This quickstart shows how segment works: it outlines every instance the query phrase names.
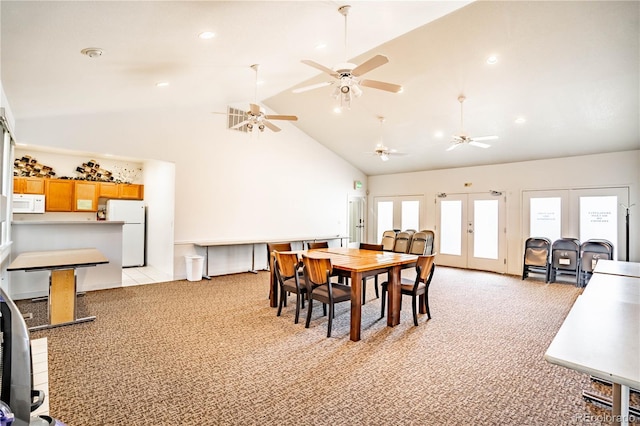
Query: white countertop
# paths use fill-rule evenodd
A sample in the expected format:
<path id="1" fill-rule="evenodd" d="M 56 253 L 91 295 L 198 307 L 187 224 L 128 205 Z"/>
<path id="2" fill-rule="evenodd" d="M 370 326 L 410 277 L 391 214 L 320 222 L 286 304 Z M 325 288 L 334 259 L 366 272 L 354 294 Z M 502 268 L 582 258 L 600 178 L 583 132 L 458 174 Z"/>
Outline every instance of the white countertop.
<path id="1" fill-rule="evenodd" d="M 125 221 L 99 221 L 95 220 L 77 221 L 55 220 L 56 221 L 33 220 L 25 220 L 21 221 L 12 221 L 11 224 L 14 225 L 124 225 Z"/>

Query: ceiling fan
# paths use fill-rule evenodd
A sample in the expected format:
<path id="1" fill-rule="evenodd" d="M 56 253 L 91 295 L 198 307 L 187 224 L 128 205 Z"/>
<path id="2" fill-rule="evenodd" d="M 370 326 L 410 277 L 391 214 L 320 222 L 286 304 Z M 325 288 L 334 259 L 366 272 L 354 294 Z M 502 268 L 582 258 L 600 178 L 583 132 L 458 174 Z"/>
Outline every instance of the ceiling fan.
<path id="1" fill-rule="evenodd" d="M 380 142 L 376 146 L 372 154 L 376 155 L 384 162 L 388 161 L 390 156 L 400 156 L 407 154 L 399 152 L 396 149 L 390 148 L 384 145 L 382 135 L 383 134 L 382 127 L 385 119 L 381 116 L 378 117 L 380 123 L 381 131 L 381 135 Z"/>
<path id="2" fill-rule="evenodd" d="M 390 92 L 397 93 L 402 90 L 402 86 L 390 83 L 359 78 L 364 74 L 373 70 L 389 62 L 389 60 L 386 56 L 379 54 L 371 58 L 359 65 L 347 62 L 347 16 L 351 6 L 345 5 L 338 8 L 338 11 L 344 16 L 345 24 L 345 62 L 337 64 L 333 68 L 329 68 L 314 61 L 310 60 L 302 60 L 301 62 L 332 76 L 335 80 L 315 84 L 292 90 L 295 93 L 300 93 L 319 88 L 334 85 L 333 98 L 340 99 L 341 107 L 344 106 L 350 107 L 350 103 L 353 97 L 358 97 L 362 95 L 362 91 L 361 86 L 373 88 Z"/>
<path id="3" fill-rule="evenodd" d="M 485 141 L 498 139 L 498 136 L 493 135 L 489 136 L 476 137 L 472 137 L 468 135 L 464 132 L 463 119 L 463 103 L 466 98 L 464 95 L 460 95 L 457 100 L 460 102 L 461 114 L 461 118 L 460 133 L 457 135 L 453 135 L 452 144 L 446 151 L 450 151 L 456 148 L 465 143 L 474 146 L 482 148 L 488 148 L 492 145 L 479 141 Z"/>
<path id="4" fill-rule="evenodd" d="M 257 104 L 255 100 L 257 97 L 258 75 L 259 64 L 254 64 L 250 67 L 255 71 L 256 89 L 255 87 L 254 103 L 249 103 L 249 110 L 245 112 L 246 119 L 229 128 L 238 129 L 246 125 L 248 131 L 252 131 L 255 127 L 262 133 L 266 127 L 275 132 L 282 131 L 279 127 L 269 121 L 270 120 L 281 120 L 296 121 L 298 120 L 297 116 L 291 115 L 271 115 L 265 114 L 265 110 Z"/>

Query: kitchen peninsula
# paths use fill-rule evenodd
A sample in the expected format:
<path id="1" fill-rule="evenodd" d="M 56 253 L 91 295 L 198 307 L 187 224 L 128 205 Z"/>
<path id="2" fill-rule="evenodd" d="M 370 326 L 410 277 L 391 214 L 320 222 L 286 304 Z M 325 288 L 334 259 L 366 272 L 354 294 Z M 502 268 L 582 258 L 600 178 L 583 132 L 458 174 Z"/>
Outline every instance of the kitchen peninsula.
<path id="1" fill-rule="evenodd" d="M 120 221 L 107 221 L 87 220 L 83 221 L 63 220 L 48 221 L 44 220 L 13 220 L 11 229 L 13 242 L 11 252 L 12 260 L 24 252 L 71 249 L 91 247 L 99 250 L 110 262 L 91 268 L 82 268 L 77 271 L 77 291 L 86 291 L 118 287 L 122 286 L 122 233 L 124 222 Z M 49 275 L 48 271 L 12 271 L 11 275 L 9 292 L 12 299 L 22 299 L 45 296 L 48 294 L 48 285 Z"/>

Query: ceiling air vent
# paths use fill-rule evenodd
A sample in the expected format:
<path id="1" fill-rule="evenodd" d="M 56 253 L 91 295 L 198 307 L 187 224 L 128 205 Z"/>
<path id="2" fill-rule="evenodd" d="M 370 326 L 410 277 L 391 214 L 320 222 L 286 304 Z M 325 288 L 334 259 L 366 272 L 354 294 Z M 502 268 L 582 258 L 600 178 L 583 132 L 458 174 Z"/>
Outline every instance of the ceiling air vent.
<path id="1" fill-rule="evenodd" d="M 248 132 L 248 129 L 246 125 L 236 128 L 232 128 L 235 126 L 244 121 L 248 119 L 248 114 L 243 110 L 235 108 L 229 106 L 227 110 L 228 122 L 228 128 L 234 130 L 244 132 Z"/>

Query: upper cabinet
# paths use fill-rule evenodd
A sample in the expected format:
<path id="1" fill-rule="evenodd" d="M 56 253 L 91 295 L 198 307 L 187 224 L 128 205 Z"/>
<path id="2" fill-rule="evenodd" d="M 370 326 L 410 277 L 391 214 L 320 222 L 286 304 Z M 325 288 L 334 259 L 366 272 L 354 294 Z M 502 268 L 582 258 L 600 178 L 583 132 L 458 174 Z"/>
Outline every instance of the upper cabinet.
<path id="1" fill-rule="evenodd" d="M 74 180 L 54 179 L 45 179 L 45 211 L 50 212 L 69 212 L 73 211 L 74 197 L 73 199 L 74 189 Z"/>
<path id="2" fill-rule="evenodd" d="M 35 177 L 14 177 L 13 184 L 14 182 L 14 187 L 13 192 L 23 194 L 45 194 L 44 179 Z"/>
<path id="3" fill-rule="evenodd" d="M 45 212 L 94 212 L 98 210 L 98 198 L 113 199 L 123 199 L 142 200 L 144 196 L 144 186 L 137 184 L 126 184 L 79 180 L 26 177 L 14 177 L 14 193 L 29 194 L 45 194 Z"/>
<path id="4" fill-rule="evenodd" d="M 80 181 L 76 180 L 74 183 L 74 198 L 73 211 L 85 211 L 94 212 L 98 210 L 98 202 L 99 182 L 91 181 Z"/>
<path id="5" fill-rule="evenodd" d="M 119 194 L 118 198 L 123 199 L 127 199 L 142 200 L 144 197 L 144 186 L 137 184 L 118 184 Z"/>

